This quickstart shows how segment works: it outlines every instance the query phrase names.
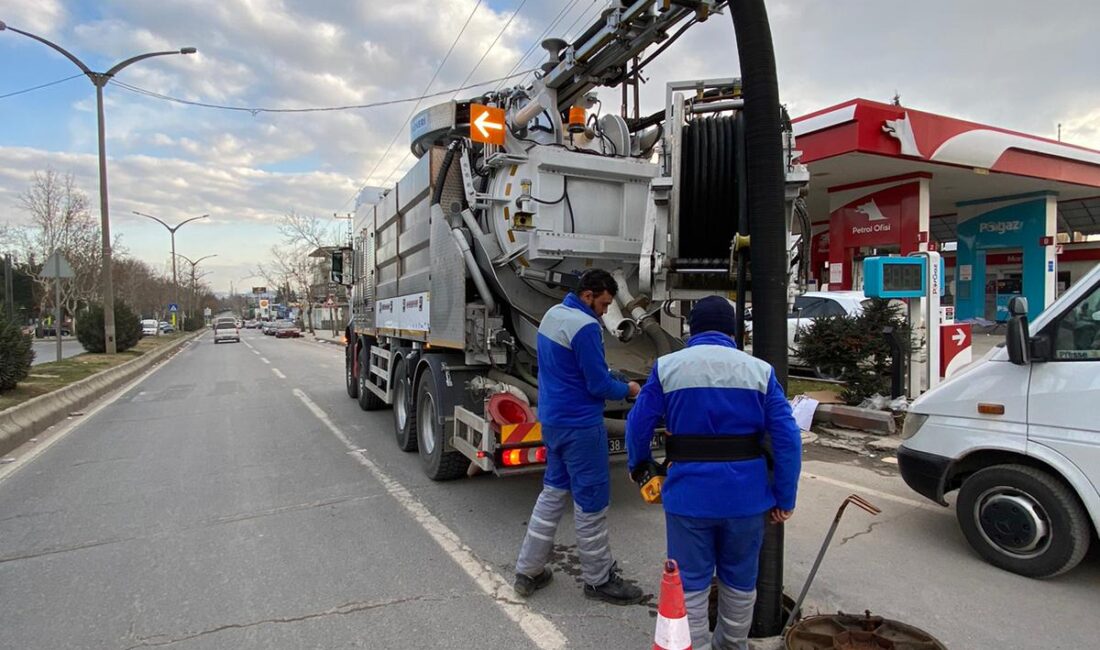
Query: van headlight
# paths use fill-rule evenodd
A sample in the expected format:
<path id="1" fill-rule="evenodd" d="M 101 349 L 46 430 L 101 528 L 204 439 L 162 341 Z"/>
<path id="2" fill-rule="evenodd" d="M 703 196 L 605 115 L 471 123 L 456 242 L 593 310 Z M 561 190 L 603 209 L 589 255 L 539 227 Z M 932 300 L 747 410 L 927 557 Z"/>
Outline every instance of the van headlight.
<path id="1" fill-rule="evenodd" d="M 906 414 L 902 429 L 901 438 L 905 440 L 912 438 L 917 433 L 927 420 L 929 416 L 926 414 L 922 414 L 910 412 Z"/>

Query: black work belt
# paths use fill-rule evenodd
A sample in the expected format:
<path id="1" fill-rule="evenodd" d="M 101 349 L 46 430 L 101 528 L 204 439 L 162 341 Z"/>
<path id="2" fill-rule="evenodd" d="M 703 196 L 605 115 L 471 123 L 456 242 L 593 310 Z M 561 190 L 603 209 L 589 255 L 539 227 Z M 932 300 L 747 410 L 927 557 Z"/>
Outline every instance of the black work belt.
<path id="1" fill-rule="evenodd" d="M 749 460 L 766 457 L 766 452 L 757 437 L 750 435 L 730 435 L 724 434 L 702 435 L 668 434 L 665 441 L 666 459 L 672 462 L 724 462 Z"/>

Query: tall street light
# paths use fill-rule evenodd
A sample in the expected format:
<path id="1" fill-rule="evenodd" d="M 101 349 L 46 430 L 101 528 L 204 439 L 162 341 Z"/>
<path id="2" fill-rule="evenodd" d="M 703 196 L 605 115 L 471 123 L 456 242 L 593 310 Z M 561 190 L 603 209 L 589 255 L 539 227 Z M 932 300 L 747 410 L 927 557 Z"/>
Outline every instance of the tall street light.
<path id="1" fill-rule="evenodd" d="M 146 53 L 129 58 L 116 64 L 105 72 L 94 72 L 78 58 L 60 46 L 40 36 L 11 27 L 0 21 L 0 31 L 11 31 L 25 36 L 45 44 L 63 55 L 75 64 L 91 81 L 96 89 L 97 101 L 100 199 L 102 243 L 102 290 L 104 306 L 105 344 L 107 354 L 113 354 L 117 352 L 114 313 L 114 300 L 111 245 L 108 203 L 108 192 L 106 164 L 105 129 L 103 101 L 103 88 L 119 71 L 132 64 L 151 57 L 180 54 L 194 54 L 197 50 L 193 47 L 187 47 L 177 50 Z"/>
<path id="2" fill-rule="evenodd" d="M 189 299 L 188 309 L 188 313 L 192 312 L 194 308 L 193 305 L 197 280 L 196 268 L 198 264 L 207 259 L 218 256 L 216 254 L 212 254 L 201 257 L 196 260 L 192 260 L 187 256 L 173 252 L 173 265 L 175 273 L 175 257 L 180 257 L 191 265 L 191 271 L 190 275 L 191 283 L 191 295 Z"/>
<path id="3" fill-rule="evenodd" d="M 186 224 L 190 222 L 209 217 L 207 214 L 187 219 L 174 226 L 169 226 L 166 222 L 155 216 L 137 211 L 131 211 L 136 215 L 151 219 L 161 224 L 170 232 L 171 240 L 172 263 L 174 295 L 173 302 L 179 304 L 178 293 L 179 287 L 176 262 L 177 253 L 175 247 L 175 237 L 176 231 Z"/>

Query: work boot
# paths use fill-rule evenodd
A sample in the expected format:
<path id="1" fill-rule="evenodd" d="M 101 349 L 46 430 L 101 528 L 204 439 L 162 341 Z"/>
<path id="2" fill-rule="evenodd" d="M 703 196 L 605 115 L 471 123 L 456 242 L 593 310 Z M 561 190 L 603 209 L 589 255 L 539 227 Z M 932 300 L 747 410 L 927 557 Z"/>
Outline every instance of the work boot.
<path id="1" fill-rule="evenodd" d="M 544 568 L 536 577 L 530 577 L 520 573 L 516 573 L 514 585 L 514 589 L 518 595 L 525 597 L 529 597 L 536 591 L 548 585 L 552 578 L 552 571 L 548 568 Z"/>
<path id="2" fill-rule="evenodd" d="M 606 582 L 598 586 L 584 585 L 584 594 L 586 598 L 599 600 L 616 605 L 631 605 L 640 602 L 643 597 L 643 592 L 639 587 L 626 583 L 620 575 L 617 565 L 613 565 Z"/>

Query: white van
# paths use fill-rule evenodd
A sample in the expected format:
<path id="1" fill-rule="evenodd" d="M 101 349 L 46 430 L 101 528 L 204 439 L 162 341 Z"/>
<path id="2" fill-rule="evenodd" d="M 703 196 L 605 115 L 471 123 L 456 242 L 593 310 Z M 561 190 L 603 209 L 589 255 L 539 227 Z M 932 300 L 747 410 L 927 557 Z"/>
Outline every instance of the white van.
<path id="1" fill-rule="evenodd" d="M 1029 577 L 1050 577 L 1072 569 L 1085 555 L 1094 532 L 1100 528 L 1100 264 L 1048 308 L 1028 328 L 1026 299 L 1013 299 L 1005 344 L 991 351 L 984 359 L 914 401 L 906 419 L 898 461 L 902 477 L 913 490 L 947 507 L 944 494 L 958 488 L 956 511 L 960 527 L 971 546 L 992 565 Z"/>
<path id="2" fill-rule="evenodd" d="M 156 336 L 160 334 L 159 321 L 155 319 L 143 319 L 141 322 L 142 336 Z"/>

